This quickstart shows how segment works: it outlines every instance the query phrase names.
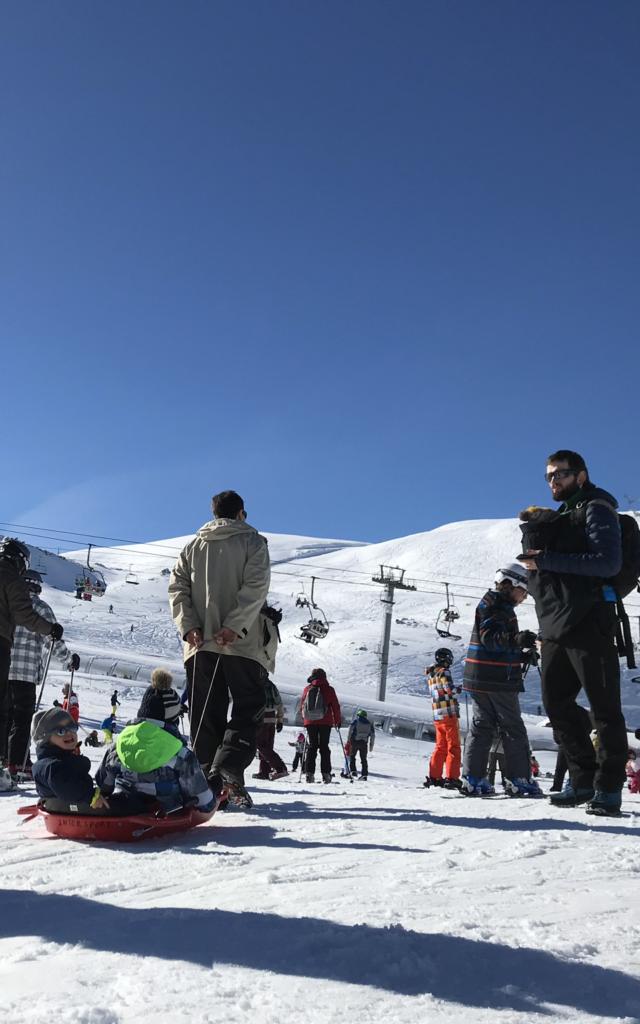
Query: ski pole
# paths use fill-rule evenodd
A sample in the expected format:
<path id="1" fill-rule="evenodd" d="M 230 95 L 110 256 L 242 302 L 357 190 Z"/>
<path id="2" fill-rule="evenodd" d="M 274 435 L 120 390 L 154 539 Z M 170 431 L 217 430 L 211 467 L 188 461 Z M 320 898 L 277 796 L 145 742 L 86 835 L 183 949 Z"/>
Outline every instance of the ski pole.
<path id="1" fill-rule="evenodd" d="M 43 692 L 48 672 L 54 646 L 56 641 L 52 638 L 51 639 L 45 663 L 42 680 L 34 712 L 34 716 L 39 709 L 42 700 Z M 30 739 L 26 746 L 21 769 L 21 773 L 25 773 L 26 765 L 30 752 Z"/>
<path id="2" fill-rule="evenodd" d="M 336 723 L 334 714 L 334 727 L 338 734 L 340 741 L 345 762 L 345 766 L 348 764 L 346 752 L 340 729 L 340 727 Z M 349 768 L 349 780 L 353 785 L 353 776 L 351 775 L 350 766 Z"/>
<path id="3" fill-rule="evenodd" d="M 48 672 L 54 646 L 56 641 L 55 642 L 52 637 L 50 644 L 45 663 L 44 671 L 34 713 L 35 714 L 39 709 Z"/>
<path id="4" fill-rule="evenodd" d="M 306 735 L 305 736 L 300 767 L 299 780 L 297 781 L 301 782 L 303 773 L 307 769 L 305 769 L 308 747 L 308 741 Z"/>

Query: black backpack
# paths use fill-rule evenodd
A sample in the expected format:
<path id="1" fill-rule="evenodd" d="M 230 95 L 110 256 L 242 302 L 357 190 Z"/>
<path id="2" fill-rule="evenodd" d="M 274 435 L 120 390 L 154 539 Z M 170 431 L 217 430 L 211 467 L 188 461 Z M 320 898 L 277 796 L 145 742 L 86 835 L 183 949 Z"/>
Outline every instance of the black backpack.
<path id="1" fill-rule="evenodd" d="M 303 709 L 303 719 L 309 721 L 318 721 L 324 718 L 327 713 L 327 709 L 322 691 L 321 685 L 312 685 L 309 689 L 304 702 Z"/>
<path id="2" fill-rule="evenodd" d="M 613 587 L 620 598 L 626 597 L 636 588 L 640 590 L 638 583 L 640 575 L 640 529 L 636 516 L 625 514 L 618 514 L 621 531 L 622 557 L 622 564 L 619 574 L 607 581 Z"/>

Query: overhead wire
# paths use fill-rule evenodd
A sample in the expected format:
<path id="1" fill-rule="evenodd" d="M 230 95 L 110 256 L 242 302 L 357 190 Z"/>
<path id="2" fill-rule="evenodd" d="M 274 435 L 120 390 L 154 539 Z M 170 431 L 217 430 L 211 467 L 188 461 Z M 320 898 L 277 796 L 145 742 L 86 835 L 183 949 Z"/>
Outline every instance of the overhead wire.
<path id="1" fill-rule="evenodd" d="M 22 535 L 32 537 L 36 540 L 45 540 L 67 544 L 76 543 L 80 546 L 91 543 L 95 540 L 112 541 L 108 548 L 109 552 L 121 552 L 131 556 L 130 546 L 137 547 L 136 554 L 145 557 L 173 556 L 177 558 L 181 549 L 154 542 L 143 542 L 74 531 L 68 531 L 52 528 L 18 524 L 0 521 L 0 529 L 19 530 Z M 272 575 L 288 576 L 302 580 L 315 578 L 325 582 L 374 588 L 380 585 L 374 582 L 340 579 L 327 575 L 319 577 L 309 573 L 297 572 L 286 572 L 272 567 Z M 449 581 L 456 578 L 464 580 L 478 581 L 479 586 L 474 586 L 473 582 L 455 584 L 456 595 L 463 599 L 468 598 L 475 599 L 486 591 L 487 584 L 478 577 L 464 576 L 448 573 Z M 349 569 L 336 566 L 323 566 L 300 559 L 305 569 L 316 569 L 325 573 L 337 572 L 361 576 L 371 576 L 366 570 Z M 422 577 L 408 576 L 414 583 L 423 583 L 428 586 L 444 586 L 446 581 L 437 579 L 440 574 L 426 572 L 434 579 L 426 579 Z M 416 593 L 443 596 L 440 589 L 436 590 L 417 587 L 409 592 Z M 630 602 L 627 598 L 626 607 L 640 611 L 640 604 Z M 275 564 L 292 564 L 294 560 L 283 560 Z M 77 550 L 71 546 L 66 553 Z M 122 543 L 128 547 L 120 547 Z"/>

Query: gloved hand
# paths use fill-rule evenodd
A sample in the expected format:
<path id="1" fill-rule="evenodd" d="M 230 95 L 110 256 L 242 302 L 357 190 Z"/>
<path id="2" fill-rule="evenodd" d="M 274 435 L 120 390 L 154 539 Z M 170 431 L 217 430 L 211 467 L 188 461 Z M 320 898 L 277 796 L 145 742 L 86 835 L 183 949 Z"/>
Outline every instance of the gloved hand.
<path id="1" fill-rule="evenodd" d="M 283 728 L 283 724 L 282 722 L 278 722 L 276 725 L 276 732 L 279 733 L 281 732 Z"/>
<path id="2" fill-rule="evenodd" d="M 62 706 L 58 700 L 54 700 L 53 702 L 53 706 L 57 707 L 61 707 Z"/>
<path id="3" fill-rule="evenodd" d="M 534 648 L 537 640 L 537 634 L 530 630 L 524 630 L 517 633 L 515 638 L 517 646 L 518 646 L 522 649 Z"/>
<path id="4" fill-rule="evenodd" d="M 53 640 L 57 642 L 62 638 L 64 630 L 62 624 L 55 622 L 57 623 L 52 624 L 50 635 Z"/>
<path id="5" fill-rule="evenodd" d="M 80 659 L 78 653 L 72 653 L 70 660 L 70 667 L 73 671 L 77 671 L 80 667 Z"/>

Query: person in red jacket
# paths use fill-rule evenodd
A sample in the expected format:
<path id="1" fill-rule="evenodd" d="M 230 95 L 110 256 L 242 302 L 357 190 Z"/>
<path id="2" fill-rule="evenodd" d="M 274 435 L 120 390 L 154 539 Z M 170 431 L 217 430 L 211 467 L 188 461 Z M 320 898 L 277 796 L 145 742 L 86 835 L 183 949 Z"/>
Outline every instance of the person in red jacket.
<path id="1" fill-rule="evenodd" d="M 320 764 L 323 782 L 329 783 L 332 778 L 329 739 L 332 727 L 341 725 L 341 710 L 335 691 L 328 681 L 324 669 L 318 668 L 312 671 L 300 700 L 300 710 L 308 736 L 308 750 L 306 762 L 306 780 L 309 784 L 315 781 L 315 769 L 318 750 L 320 751 Z"/>

